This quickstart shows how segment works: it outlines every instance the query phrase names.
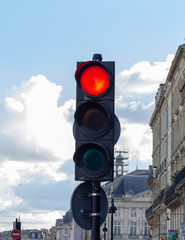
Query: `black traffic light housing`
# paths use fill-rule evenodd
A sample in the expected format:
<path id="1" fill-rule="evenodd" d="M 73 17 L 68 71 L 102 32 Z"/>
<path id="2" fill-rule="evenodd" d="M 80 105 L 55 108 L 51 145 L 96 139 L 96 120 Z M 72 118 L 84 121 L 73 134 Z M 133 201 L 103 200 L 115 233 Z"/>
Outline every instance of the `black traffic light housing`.
<path id="1" fill-rule="evenodd" d="M 117 120 L 114 114 L 114 102 L 115 80 L 115 62 L 96 61 L 102 58 L 98 58 L 97 60 L 84 62 L 78 62 L 75 77 L 77 82 L 76 87 L 76 111 L 74 116 L 75 120 L 73 128 L 73 131 L 76 142 L 75 152 L 73 157 L 75 164 L 75 180 L 82 181 L 113 181 L 114 163 L 114 156 L 115 132 L 114 134 L 115 118 Z"/>
<path id="2" fill-rule="evenodd" d="M 20 216 L 18 220 L 17 217 L 14 223 L 13 221 L 13 229 L 15 230 L 16 229 L 20 231 L 21 233 L 21 225 Z M 21 237 L 17 239 L 17 240 L 21 240 Z"/>

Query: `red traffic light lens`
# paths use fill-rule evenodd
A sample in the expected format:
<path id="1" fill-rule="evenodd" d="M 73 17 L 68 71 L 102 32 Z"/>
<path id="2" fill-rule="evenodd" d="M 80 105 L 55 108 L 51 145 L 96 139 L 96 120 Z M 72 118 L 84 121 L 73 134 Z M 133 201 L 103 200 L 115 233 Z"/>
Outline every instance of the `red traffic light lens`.
<path id="1" fill-rule="evenodd" d="M 97 96 L 102 94 L 106 92 L 110 84 L 110 78 L 108 73 L 103 67 L 99 66 L 90 66 L 83 71 L 80 79 L 80 83 L 83 90 L 88 94 L 93 96 Z"/>

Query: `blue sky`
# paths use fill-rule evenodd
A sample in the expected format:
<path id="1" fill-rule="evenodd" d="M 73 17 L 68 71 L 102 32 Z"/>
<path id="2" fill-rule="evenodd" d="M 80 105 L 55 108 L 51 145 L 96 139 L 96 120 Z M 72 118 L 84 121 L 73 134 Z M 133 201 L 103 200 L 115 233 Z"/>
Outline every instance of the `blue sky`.
<path id="1" fill-rule="evenodd" d="M 70 206 L 70 198 L 75 185 L 74 178 L 74 164 L 72 158 L 74 150 L 74 140 L 72 134 L 73 117 L 75 109 L 75 84 L 74 74 L 76 67 L 76 62 L 90 60 L 94 53 L 101 53 L 105 61 L 116 61 L 116 99 L 115 103 L 117 116 L 119 117 L 122 129 L 120 139 L 114 149 L 129 149 L 129 171 L 135 170 L 137 162 L 139 167 L 147 169 L 151 162 L 152 146 L 151 131 L 148 125 L 154 106 L 154 97 L 160 83 L 164 82 L 178 46 L 184 43 L 185 34 L 183 30 L 185 19 L 184 11 L 185 5 L 184 1 L 134 0 L 118 0 L 114 1 L 106 0 L 85 1 L 41 0 L 26 1 L 22 0 L 0 0 L 0 81 L 1 85 L 0 98 L 0 201 L 0 231 L 11 229 L 13 220 L 20 214 L 23 228 L 48 228 L 55 224 L 55 219 L 60 218 Z"/>
<path id="2" fill-rule="evenodd" d="M 135 62 L 143 60 L 156 61 L 164 59 L 168 53 L 175 52 L 177 45 L 181 44 L 184 40 L 184 35 L 181 25 L 184 19 L 183 7 L 184 5 L 183 1 L 128 1 L 88 1 L 50 1 L 44 0 L 34 1 L 0 1 L 0 16 L 1 20 L 0 25 L 1 32 L 0 59 L 1 73 L 0 77 L 3 78 L 3 90 L 1 94 L 6 93 L 6 89 L 11 87 L 16 82 L 21 82 L 28 79 L 31 76 L 40 73 L 46 75 L 48 79 L 53 79 L 60 84 L 62 79 L 66 78 L 62 85 L 68 89 L 72 81 L 75 64 L 79 59 L 84 60 L 91 58 L 93 53 L 100 52 L 106 60 L 115 60 L 117 72 L 129 67 Z"/>

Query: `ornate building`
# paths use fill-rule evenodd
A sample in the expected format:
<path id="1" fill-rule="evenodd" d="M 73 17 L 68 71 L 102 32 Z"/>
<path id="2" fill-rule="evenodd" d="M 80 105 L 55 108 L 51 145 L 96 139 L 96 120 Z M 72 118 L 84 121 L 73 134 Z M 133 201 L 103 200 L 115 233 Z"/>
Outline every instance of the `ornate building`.
<path id="1" fill-rule="evenodd" d="M 103 186 L 108 198 L 109 206 L 111 206 L 112 194 L 112 189 L 114 192 L 114 204 L 117 209 L 116 213 L 114 214 L 113 231 L 113 235 L 114 239 L 126 240 L 131 239 L 149 239 L 151 234 L 149 230 L 149 226 L 145 216 L 145 212 L 147 208 L 151 205 L 151 191 L 148 185 L 148 178 L 149 170 L 137 170 L 121 176 L 114 181 L 113 183 L 109 183 Z M 111 213 L 108 213 L 106 221 L 106 226 L 108 230 L 107 233 L 107 239 L 110 239 L 111 229 Z M 101 229 L 101 235 L 102 233 L 101 239 L 103 239 L 103 232 Z"/>
<path id="2" fill-rule="evenodd" d="M 36 240 L 34 239 L 40 240 L 44 240 L 43 231 L 45 230 L 41 230 L 31 229 L 33 230 L 28 229 L 26 230 L 22 230 L 21 233 L 21 239 L 28 240 Z M 0 233 L 0 240 L 12 240 L 11 234 L 12 230 L 8 231 L 5 231 Z"/>
<path id="3" fill-rule="evenodd" d="M 72 215 L 70 210 L 68 211 L 67 211 L 65 215 L 64 215 L 62 219 L 57 219 L 56 222 L 56 240 L 71 240 L 73 239 L 72 222 Z"/>
<path id="4" fill-rule="evenodd" d="M 185 45 L 180 45 L 175 56 L 169 71 L 165 84 L 161 84 L 155 98 L 155 108 L 151 118 L 150 123 L 153 133 L 153 170 L 148 179 L 152 192 L 153 199 L 151 207 L 146 212 L 147 219 L 152 228 L 152 235 L 153 239 L 167 238 L 167 235 L 171 234 L 172 230 L 178 238 L 184 235 L 182 230 L 184 225 L 185 199 L 185 153 Z"/>

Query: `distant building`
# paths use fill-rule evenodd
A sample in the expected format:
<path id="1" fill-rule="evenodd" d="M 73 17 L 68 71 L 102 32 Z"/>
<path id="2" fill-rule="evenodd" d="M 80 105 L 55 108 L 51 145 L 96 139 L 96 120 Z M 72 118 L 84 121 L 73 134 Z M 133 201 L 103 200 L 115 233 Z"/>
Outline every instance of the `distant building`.
<path id="1" fill-rule="evenodd" d="M 43 239 L 42 231 L 38 230 L 30 230 L 30 232 L 29 230 L 27 234 L 24 234 L 23 232 L 25 231 L 22 231 L 22 235 L 22 239 L 26 239 L 24 238 L 29 239 Z"/>
<path id="2" fill-rule="evenodd" d="M 146 219 L 145 214 L 146 209 L 151 205 L 151 191 L 148 185 L 148 180 L 149 170 L 136 170 L 131 172 L 116 179 L 113 183 L 109 183 L 103 186 L 108 198 L 109 208 L 111 205 L 111 199 L 112 195 L 111 193 L 114 189 L 114 204 L 117 209 L 116 213 L 114 215 L 113 233 L 114 239 L 126 240 L 133 239 L 149 239 L 150 237 L 149 225 Z M 106 221 L 106 226 L 108 230 L 107 233 L 107 239 L 110 239 L 111 231 L 111 215 L 112 214 L 108 213 Z M 101 237 L 103 240 L 103 235 L 102 226 L 101 231 Z"/>
<path id="3" fill-rule="evenodd" d="M 10 231 L 5 231 L 0 233 L 0 240 L 12 240 L 11 234 L 12 230 Z"/>
<path id="4" fill-rule="evenodd" d="M 40 230 L 35 230 L 37 229 L 31 230 L 27 229 L 29 230 L 22 230 L 21 233 L 21 240 L 33 240 L 35 239 L 39 240 L 43 240 L 43 232 Z M 0 234 L 0 240 L 12 240 L 11 234 L 12 230 L 8 231 L 5 231 L 1 233 Z"/>
<path id="5" fill-rule="evenodd" d="M 67 211 L 65 215 L 64 215 L 62 219 L 57 219 L 56 222 L 56 240 L 72 240 L 73 235 L 72 232 L 72 215 L 70 210 L 68 211 Z"/>
<path id="6" fill-rule="evenodd" d="M 49 230 L 48 232 L 47 239 L 48 240 L 56 240 L 57 231 L 57 227 L 56 226 L 52 226 Z"/>

